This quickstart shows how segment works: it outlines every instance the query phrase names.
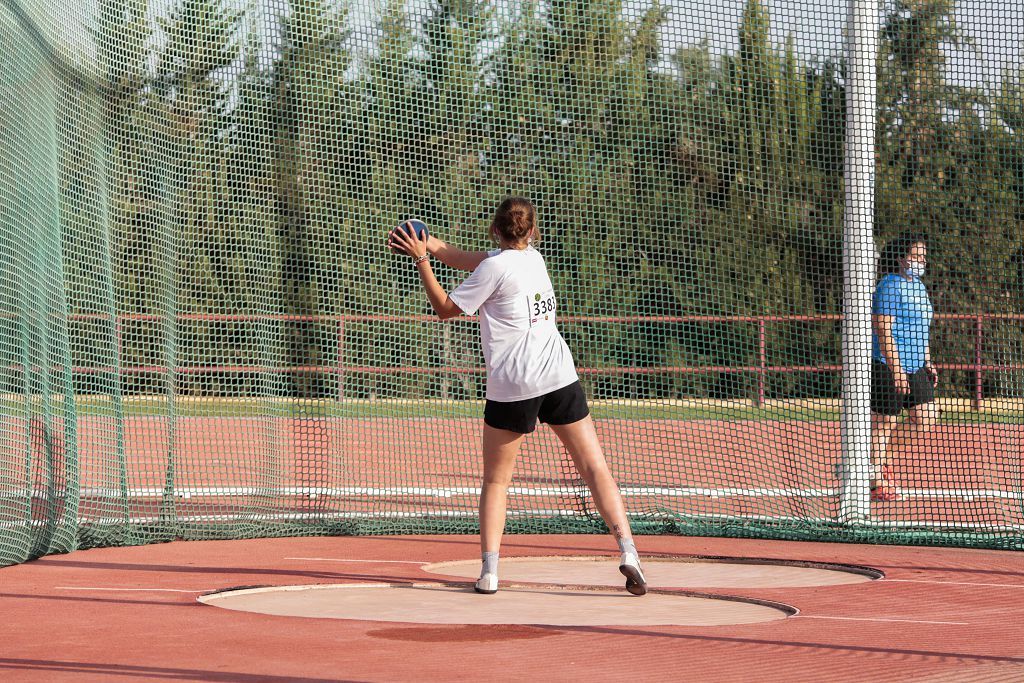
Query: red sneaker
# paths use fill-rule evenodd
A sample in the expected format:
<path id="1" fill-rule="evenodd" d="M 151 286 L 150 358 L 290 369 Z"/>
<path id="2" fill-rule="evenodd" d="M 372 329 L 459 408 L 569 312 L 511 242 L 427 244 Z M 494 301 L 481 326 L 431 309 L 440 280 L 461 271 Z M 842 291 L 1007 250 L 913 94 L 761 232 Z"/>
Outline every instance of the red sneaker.
<path id="1" fill-rule="evenodd" d="M 870 496 L 871 500 L 879 502 L 888 502 L 900 499 L 900 495 L 897 489 L 893 483 L 894 473 L 892 466 L 888 464 L 881 466 L 878 470 L 878 477 L 875 484 L 871 489 Z"/>
<path id="2" fill-rule="evenodd" d="M 879 502 L 888 502 L 895 501 L 900 499 L 900 495 L 895 486 L 888 482 L 884 481 L 871 488 L 870 497 L 872 501 Z"/>

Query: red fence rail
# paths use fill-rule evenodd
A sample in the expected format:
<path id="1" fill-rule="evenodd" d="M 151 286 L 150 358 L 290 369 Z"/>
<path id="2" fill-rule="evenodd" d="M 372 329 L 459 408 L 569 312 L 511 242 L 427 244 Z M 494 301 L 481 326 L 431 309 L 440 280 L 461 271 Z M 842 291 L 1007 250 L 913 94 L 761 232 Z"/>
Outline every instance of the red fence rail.
<path id="1" fill-rule="evenodd" d="M 339 398 L 344 398 L 342 377 L 348 373 L 394 374 L 479 374 L 484 372 L 484 367 L 385 367 L 344 365 L 345 325 L 352 322 L 430 322 L 442 324 L 436 317 L 427 315 L 337 315 L 333 316 L 272 314 L 260 315 L 195 313 L 175 316 L 177 321 L 244 322 L 310 322 L 336 324 L 337 364 L 332 366 L 188 365 L 169 368 L 163 365 L 110 367 L 78 366 L 71 368 L 76 374 L 150 374 L 172 371 L 178 374 L 207 374 L 258 373 L 299 374 L 320 373 L 339 375 Z M 662 323 L 757 323 L 758 355 L 756 365 L 730 366 L 665 366 L 577 368 L 582 375 L 751 373 L 757 377 L 756 405 L 764 405 L 768 373 L 840 372 L 843 365 L 832 364 L 810 365 L 768 365 L 767 325 L 774 323 L 813 322 L 840 322 L 842 315 L 830 315 L 695 316 L 561 316 L 562 323 L 623 324 Z M 977 314 L 936 314 L 937 320 L 969 320 L 974 322 L 973 357 L 970 362 L 936 364 L 941 369 L 973 372 L 974 376 L 972 407 L 979 410 L 983 399 L 983 373 L 1024 369 L 1024 363 L 986 364 L 982 362 L 985 322 L 993 320 L 1024 321 L 1024 314 L 981 313 Z M 115 336 L 121 344 L 124 324 L 129 321 L 163 322 L 167 318 L 156 314 L 124 314 L 114 318 Z M 68 318 L 77 321 L 108 321 L 112 316 L 105 314 L 74 314 Z"/>

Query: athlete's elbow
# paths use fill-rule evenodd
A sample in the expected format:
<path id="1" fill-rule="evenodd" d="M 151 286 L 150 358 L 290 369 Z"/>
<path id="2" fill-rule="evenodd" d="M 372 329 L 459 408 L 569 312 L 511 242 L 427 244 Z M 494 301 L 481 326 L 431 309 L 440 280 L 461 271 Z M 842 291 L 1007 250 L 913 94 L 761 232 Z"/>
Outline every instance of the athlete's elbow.
<path id="1" fill-rule="evenodd" d="M 445 300 L 440 302 L 432 302 L 432 306 L 439 319 L 443 321 L 462 315 L 463 311 L 458 305 L 449 298 L 445 298 Z"/>
<path id="2" fill-rule="evenodd" d="M 435 306 L 434 308 L 439 320 L 444 321 L 457 317 L 462 314 L 461 310 L 449 300 L 440 306 Z"/>

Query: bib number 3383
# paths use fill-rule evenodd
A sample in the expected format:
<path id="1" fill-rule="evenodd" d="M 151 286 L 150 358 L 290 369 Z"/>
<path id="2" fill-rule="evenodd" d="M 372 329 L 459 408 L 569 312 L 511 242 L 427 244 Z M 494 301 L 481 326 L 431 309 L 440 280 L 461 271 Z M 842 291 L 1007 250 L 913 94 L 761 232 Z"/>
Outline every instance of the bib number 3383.
<path id="1" fill-rule="evenodd" d="M 554 291 L 550 289 L 549 290 L 532 294 L 527 297 L 527 302 L 529 309 L 529 324 L 531 328 L 546 324 L 553 325 L 555 318 L 556 302 Z"/>

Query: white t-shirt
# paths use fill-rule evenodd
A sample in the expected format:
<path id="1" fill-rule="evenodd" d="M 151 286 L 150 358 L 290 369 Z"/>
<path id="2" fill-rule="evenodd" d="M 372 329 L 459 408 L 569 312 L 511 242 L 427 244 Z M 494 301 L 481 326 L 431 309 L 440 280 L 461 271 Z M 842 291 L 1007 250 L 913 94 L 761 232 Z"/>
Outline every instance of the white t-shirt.
<path id="1" fill-rule="evenodd" d="M 481 340 L 487 367 L 487 400 L 507 402 L 538 397 L 569 385 L 578 380 L 572 355 L 555 324 L 556 300 L 543 258 L 539 252 L 531 247 L 524 250 L 492 250 L 466 280 L 449 295 L 450 299 L 469 316 L 479 310 Z"/>

